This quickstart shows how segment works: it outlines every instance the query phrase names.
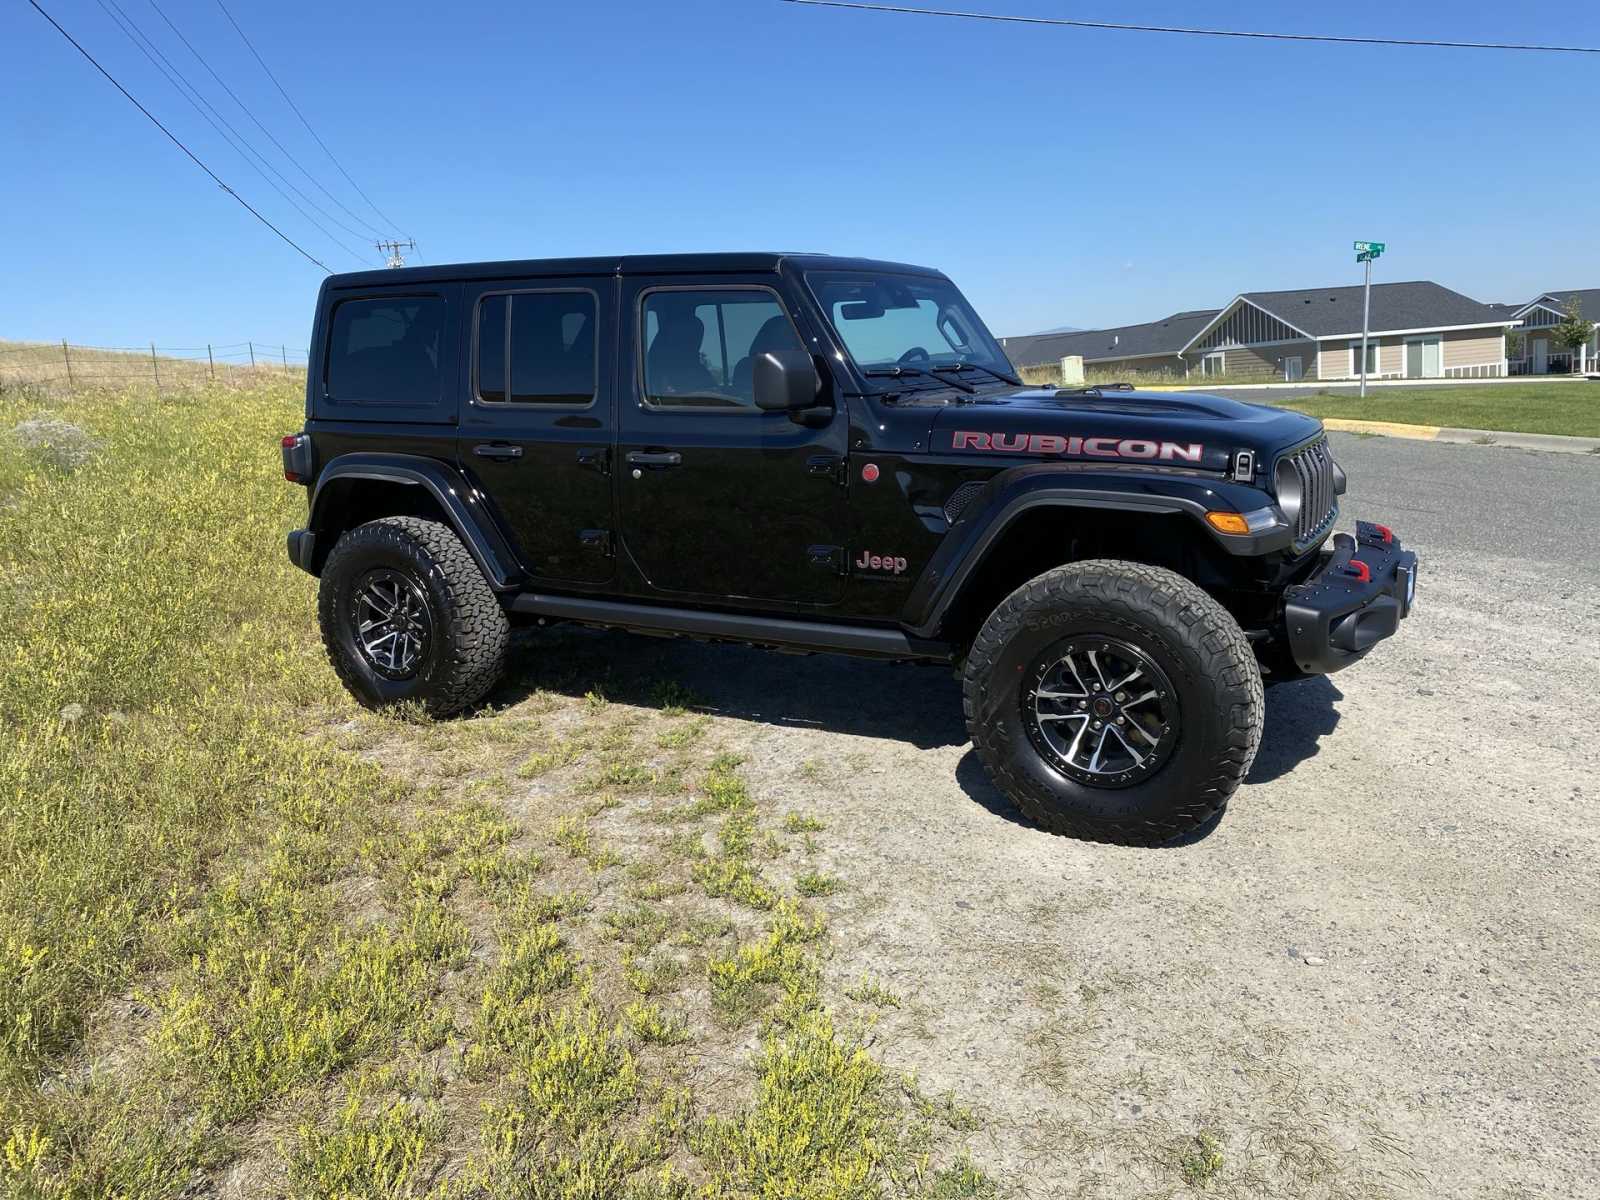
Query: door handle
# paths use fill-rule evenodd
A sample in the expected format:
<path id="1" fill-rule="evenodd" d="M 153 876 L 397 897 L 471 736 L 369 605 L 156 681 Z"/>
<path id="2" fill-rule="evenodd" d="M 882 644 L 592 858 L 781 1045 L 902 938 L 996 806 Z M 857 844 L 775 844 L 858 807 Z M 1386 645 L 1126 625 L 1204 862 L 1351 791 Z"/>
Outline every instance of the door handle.
<path id="1" fill-rule="evenodd" d="M 473 453 L 477 456 L 497 460 L 516 459 L 523 456 L 523 448 L 516 445 L 495 443 L 493 444 L 481 444 L 474 447 Z"/>
<path id="2" fill-rule="evenodd" d="M 683 458 L 679 452 L 656 452 L 634 451 L 627 454 L 627 461 L 630 465 L 660 468 L 677 466 L 681 464 Z"/>

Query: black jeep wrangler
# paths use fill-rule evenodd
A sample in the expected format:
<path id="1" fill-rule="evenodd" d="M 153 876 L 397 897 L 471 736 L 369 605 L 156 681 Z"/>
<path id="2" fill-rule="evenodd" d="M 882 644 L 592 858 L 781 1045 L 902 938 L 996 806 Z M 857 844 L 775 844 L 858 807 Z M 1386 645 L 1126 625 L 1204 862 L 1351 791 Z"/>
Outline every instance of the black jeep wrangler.
<path id="1" fill-rule="evenodd" d="M 442 715 L 478 702 L 499 678 L 512 624 L 561 620 L 642 632 L 958 665 L 969 732 L 985 765 L 1022 811 L 1048 829 L 1089 838 L 1155 845 L 1185 833 L 1219 813 L 1253 761 L 1262 729 L 1263 685 L 1347 667 L 1395 631 L 1413 601 L 1417 559 L 1382 525 L 1332 535 L 1345 480 L 1316 419 L 1204 395 L 1026 386 L 960 292 L 940 271 L 827 256 L 751 253 L 506 262 L 335 275 L 321 288 L 312 336 L 305 431 L 282 439 L 285 476 L 309 489 L 309 520 L 287 538 L 291 560 L 320 579 L 320 621 L 332 665 L 358 700 L 372 707 L 411 699 Z"/>

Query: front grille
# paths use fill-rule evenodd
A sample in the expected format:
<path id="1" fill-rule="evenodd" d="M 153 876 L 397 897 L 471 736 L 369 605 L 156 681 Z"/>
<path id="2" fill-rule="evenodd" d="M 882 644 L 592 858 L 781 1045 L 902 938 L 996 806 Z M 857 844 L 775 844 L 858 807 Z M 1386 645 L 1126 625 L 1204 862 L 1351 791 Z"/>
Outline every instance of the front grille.
<path id="1" fill-rule="evenodd" d="M 1299 477 L 1302 501 L 1296 520 L 1295 542 L 1302 545 L 1308 543 L 1325 530 L 1335 515 L 1337 499 L 1334 487 L 1334 464 L 1325 436 L 1294 452 L 1287 460 Z"/>

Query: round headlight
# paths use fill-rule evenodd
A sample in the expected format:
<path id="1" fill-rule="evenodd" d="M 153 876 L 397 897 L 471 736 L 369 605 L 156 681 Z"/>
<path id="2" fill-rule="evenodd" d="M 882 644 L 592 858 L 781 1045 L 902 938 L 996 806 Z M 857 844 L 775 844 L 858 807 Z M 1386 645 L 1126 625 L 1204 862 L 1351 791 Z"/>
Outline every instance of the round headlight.
<path id="1" fill-rule="evenodd" d="M 1294 526 L 1301 511 L 1304 497 L 1301 477 L 1291 461 L 1286 458 L 1280 460 L 1275 468 L 1274 487 L 1279 506 L 1290 526 Z"/>

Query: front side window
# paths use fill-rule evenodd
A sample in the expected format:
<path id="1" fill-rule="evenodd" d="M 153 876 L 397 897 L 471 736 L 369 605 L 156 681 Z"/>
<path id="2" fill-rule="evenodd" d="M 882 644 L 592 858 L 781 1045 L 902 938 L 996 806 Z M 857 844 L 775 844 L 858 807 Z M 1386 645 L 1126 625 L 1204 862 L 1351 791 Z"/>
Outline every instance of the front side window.
<path id="1" fill-rule="evenodd" d="M 477 396 L 480 401 L 530 404 L 587 405 L 596 392 L 596 300 L 591 292 L 554 291 L 488 295 L 479 302 L 477 342 Z"/>
<path id="2" fill-rule="evenodd" d="M 854 361 L 864 372 L 887 371 L 896 367 L 949 368 L 971 363 L 1009 376 L 1014 368 L 960 292 L 948 281 L 930 277 L 822 271 L 809 273 L 807 279 L 822 308 Z"/>
<path id="3" fill-rule="evenodd" d="M 414 296 L 345 300 L 333 308 L 325 380 L 327 395 L 336 401 L 422 406 L 440 402 L 440 359 L 446 307 L 439 297 Z"/>
<path id="4" fill-rule="evenodd" d="M 754 360 L 763 353 L 803 349 L 799 336 L 774 293 L 761 289 L 664 290 L 646 293 L 643 308 L 645 402 L 652 407 L 697 408 L 757 411 L 754 399 Z"/>

